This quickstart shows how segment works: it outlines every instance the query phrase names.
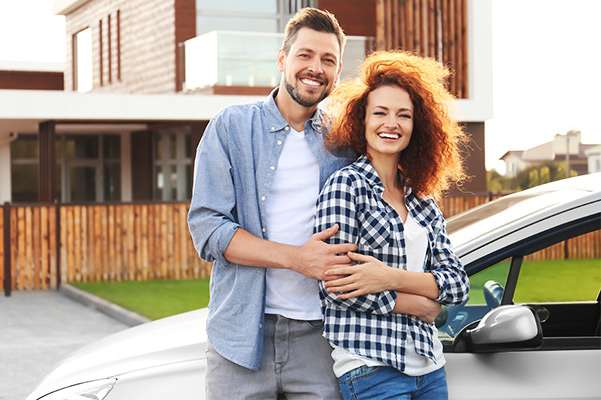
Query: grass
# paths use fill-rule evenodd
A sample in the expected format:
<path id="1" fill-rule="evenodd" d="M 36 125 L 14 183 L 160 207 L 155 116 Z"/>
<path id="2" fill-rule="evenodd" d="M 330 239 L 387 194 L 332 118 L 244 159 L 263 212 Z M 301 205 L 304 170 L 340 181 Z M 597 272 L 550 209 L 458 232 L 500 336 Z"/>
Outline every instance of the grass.
<path id="1" fill-rule="evenodd" d="M 207 306 L 209 299 L 209 279 L 199 279 L 197 280 L 167 280 L 132 282 L 70 283 L 74 287 L 80 289 L 154 320 Z M 601 284 L 601 259 L 583 259 L 581 260 L 567 260 L 524 262 L 522 268 L 515 296 L 516 303 L 576 301 L 596 300 Z M 485 282 L 492 279 L 505 286 L 509 268 L 509 262 L 502 262 L 471 277 L 470 304 L 484 304 L 483 287 Z"/>
<path id="2" fill-rule="evenodd" d="M 209 279 L 196 279 L 192 280 L 166 280 L 144 281 L 84 283 L 69 283 L 75 287 L 153 320 L 201 308 L 206 307 L 209 301 Z"/>

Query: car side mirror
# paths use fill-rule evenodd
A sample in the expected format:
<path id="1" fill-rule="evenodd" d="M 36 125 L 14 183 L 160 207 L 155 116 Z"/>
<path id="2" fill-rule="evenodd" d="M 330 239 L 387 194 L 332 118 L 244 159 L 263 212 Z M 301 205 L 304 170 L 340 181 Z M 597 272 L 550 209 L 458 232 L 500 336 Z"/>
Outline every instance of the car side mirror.
<path id="1" fill-rule="evenodd" d="M 454 344 L 454 352 L 493 352 L 532 349 L 542 346 L 543 337 L 541 323 L 536 311 L 530 307 L 522 305 L 505 305 L 496 308 L 488 312 L 482 319 L 467 326 L 458 334 Z"/>

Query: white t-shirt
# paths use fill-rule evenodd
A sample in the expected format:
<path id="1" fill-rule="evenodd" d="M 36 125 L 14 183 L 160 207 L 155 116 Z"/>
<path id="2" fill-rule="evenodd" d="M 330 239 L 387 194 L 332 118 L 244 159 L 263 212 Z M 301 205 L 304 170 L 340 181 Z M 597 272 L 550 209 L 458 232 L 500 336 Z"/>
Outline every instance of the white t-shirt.
<path id="1" fill-rule="evenodd" d="M 423 266 L 428 245 L 426 231 L 408 214 L 407 218 L 404 224 L 404 236 L 406 245 L 407 265 L 407 270 L 415 272 L 423 272 Z M 421 376 L 431 372 L 443 366 L 445 362 L 442 345 L 437 336 L 437 331 L 434 327 L 434 343 L 433 350 L 436 360 L 436 364 L 431 360 L 416 353 L 413 339 L 408 335 L 407 337 L 405 355 L 405 374 L 411 376 Z M 339 377 L 352 370 L 361 366 L 387 366 L 387 364 L 374 360 L 356 355 L 340 347 L 333 345 L 334 349 L 332 353 L 332 357 L 334 361 L 334 371 L 336 376 Z"/>
<path id="2" fill-rule="evenodd" d="M 299 246 L 303 244 L 312 236 L 316 206 L 316 200 L 319 194 L 319 165 L 305 138 L 304 132 L 298 132 L 290 129 L 275 170 L 274 180 L 267 201 L 267 231 L 269 240 L 280 243 Z M 320 306 L 318 281 L 288 269 L 266 268 L 266 313 L 277 314 L 293 319 L 304 320 L 317 320 L 322 319 Z"/>

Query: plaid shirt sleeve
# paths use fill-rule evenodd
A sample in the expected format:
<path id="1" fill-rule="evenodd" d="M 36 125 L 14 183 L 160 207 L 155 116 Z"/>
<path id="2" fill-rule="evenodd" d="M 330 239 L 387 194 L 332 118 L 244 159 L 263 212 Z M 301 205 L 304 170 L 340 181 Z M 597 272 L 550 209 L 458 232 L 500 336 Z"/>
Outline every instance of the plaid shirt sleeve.
<path id="1" fill-rule="evenodd" d="M 431 222 L 432 232 L 434 239 L 434 245 L 432 249 L 432 258 L 429 272 L 433 274 L 436 280 L 439 290 L 439 297 L 435 300 L 444 305 L 456 305 L 461 303 L 467 299 L 469 288 L 469 279 L 465 271 L 461 262 L 452 250 L 452 246 L 446 231 L 446 223 L 440 210 L 433 200 L 431 200 L 432 210 Z"/>
<path id="2" fill-rule="evenodd" d="M 325 241 L 330 244 L 351 243 L 358 243 L 359 228 L 356 215 L 357 211 L 357 186 L 360 181 L 348 167 L 332 175 L 323 187 L 318 200 L 314 232 L 320 232 L 338 223 L 339 229 L 335 235 Z M 341 309 L 350 309 L 357 312 L 384 315 L 392 314 L 396 299 L 396 291 L 388 291 L 364 295 L 345 300 L 339 299 L 336 293 L 328 293 L 322 280 L 320 284 L 322 301 L 329 302 L 329 306 Z"/>

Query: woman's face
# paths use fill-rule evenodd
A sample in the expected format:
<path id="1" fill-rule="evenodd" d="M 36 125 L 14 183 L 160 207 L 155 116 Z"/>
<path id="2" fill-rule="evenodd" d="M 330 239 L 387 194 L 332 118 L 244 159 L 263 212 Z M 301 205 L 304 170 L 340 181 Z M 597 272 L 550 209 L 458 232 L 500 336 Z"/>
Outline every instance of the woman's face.
<path id="1" fill-rule="evenodd" d="M 369 93 L 367 100 L 365 122 L 365 132 L 367 144 L 367 152 L 371 157 L 386 156 L 398 156 L 409 144 L 413 128 L 413 104 L 407 91 L 397 86 L 382 86 Z"/>

